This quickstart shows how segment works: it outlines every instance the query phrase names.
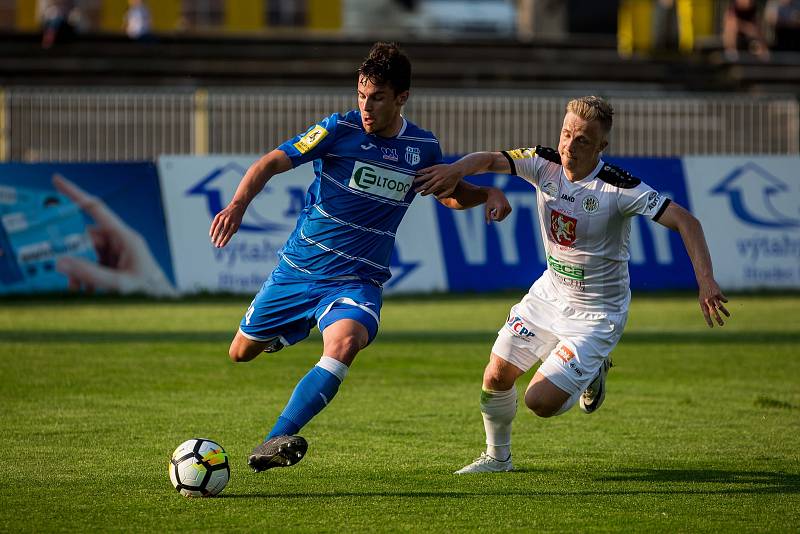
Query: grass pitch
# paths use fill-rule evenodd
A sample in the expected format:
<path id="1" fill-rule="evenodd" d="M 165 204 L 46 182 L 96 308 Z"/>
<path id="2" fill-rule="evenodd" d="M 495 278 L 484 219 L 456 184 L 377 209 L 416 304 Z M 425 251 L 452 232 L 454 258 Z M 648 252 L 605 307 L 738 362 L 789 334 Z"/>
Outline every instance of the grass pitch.
<path id="1" fill-rule="evenodd" d="M 248 302 L 244 299 L 155 302 L 116 299 L 7 301 L 0 306 L 1 413 L 5 455 L 0 480 L 0 532 L 86 531 L 449 532 L 595 532 L 796 531 L 800 522 L 800 328 L 798 296 L 735 296 L 729 306 L 734 316 L 725 328 L 706 328 L 693 296 L 659 297 L 635 296 L 626 333 L 616 351 L 604 407 L 590 417 L 576 410 L 545 421 L 520 408 L 514 428 L 515 473 L 458 477 L 451 474 L 482 451 L 483 433 L 478 404 L 482 371 L 496 331 L 519 294 L 487 297 L 388 299 L 384 306 L 381 332 L 375 344 L 359 355 L 336 400 L 301 432 L 310 442 L 309 455 L 295 467 L 254 474 L 247 469 L 246 456 L 271 425 L 299 379 L 321 354 L 319 335 L 274 355 L 236 366 L 227 360 L 227 345 Z M 189 500 L 175 493 L 168 480 L 167 465 L 172 449 L 191 436 L 218 440 L 232 457 L 232 480 L 219 498 Z M 517 385 L 522 395 L 530 373 Z"/>

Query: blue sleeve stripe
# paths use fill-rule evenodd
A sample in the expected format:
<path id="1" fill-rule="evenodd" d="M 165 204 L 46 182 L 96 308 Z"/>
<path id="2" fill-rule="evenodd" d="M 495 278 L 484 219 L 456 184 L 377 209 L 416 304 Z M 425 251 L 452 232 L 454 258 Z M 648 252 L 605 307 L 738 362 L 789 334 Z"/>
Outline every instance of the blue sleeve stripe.
<path id="1" fill-rule="evenodd" d="M 386 199 L 379 196 L 355 190 L 340 183 L 326 173 L 322 172 L 321 175 L 329 182 L 334 184 L 338 187 L 350 193 L 365 197 L 366 198 L 399 207 L 408 207 L 411 203 L 389 200 L 391 199 Z"/>
<path id="2" fill-rule="evenodd" d="M 340 224 L 363 231 L 367 232 L 371 232 L 379 235 L 388 236 L 394 238 L 397 236 L 394 233 L 387 231 L 366 227 L 349 222 L 343 220 L 331 215 L 324 210 L 319 206 L 319 205 L 315 205 L 314 208 L 321 214 L 328 219 L 332 220 Z"/>
<path id="3" fill-rule="evenodd" d="M 350 260 L 358 261 L 385 272 L 390 272 L 388 268 L 385 266 L 372 261 L 366 258 L 350 255 L 336 249 L 328 247 L 319 242 L 309 238 L 303 233 L 301 228 L 300 236 L 304 241 L 321 249 L 327 252 L 331 252 Z"/>

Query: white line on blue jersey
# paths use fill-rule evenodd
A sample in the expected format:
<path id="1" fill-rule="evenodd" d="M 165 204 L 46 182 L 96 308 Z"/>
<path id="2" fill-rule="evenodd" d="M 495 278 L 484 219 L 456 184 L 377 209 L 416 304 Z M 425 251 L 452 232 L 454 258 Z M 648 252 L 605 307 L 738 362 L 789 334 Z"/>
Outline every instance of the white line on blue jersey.
<path id="1" fill-rule="evenodd" d="M 349 255 L 339 250 L 328 247 L 319 242 L 309 238 L 303 233 L 301 228 L 299 235 L 302 239 L 308 243 L 318 247 L 327 252 L 331 252 L 348 259 L 358 261 L 384 271 L 390 271 L 387 267 L 374 262 L 366 258 Z"/>
<path id="2" fill-rule="evenodd" d="M 327 218 L 332 220 L 340 224 L 344 225 L 364 231 L 375 233 L 381 235 L 385 235 L 389 236 L 393 238 L 397 236 L 394 233 L 377 229 L 366 227 L 345 221 L 336 217 L 331 215 L 325 211 L 317 204 L 315 204 L 314 207 L 317 211 Z"/>

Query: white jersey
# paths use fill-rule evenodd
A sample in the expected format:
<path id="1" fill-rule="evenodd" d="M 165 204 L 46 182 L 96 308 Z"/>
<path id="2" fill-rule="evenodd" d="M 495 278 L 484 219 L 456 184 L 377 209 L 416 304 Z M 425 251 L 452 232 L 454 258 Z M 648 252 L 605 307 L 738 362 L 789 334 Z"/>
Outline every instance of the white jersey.
<path id="1" fill-rule="evenodd" d="M 657 221 L 670 201 L 637 178 L 616 166 L 600 161 L 594 170 L 585 178 L 575 183 L 570 182 L 565 175 L 559 154 L 554 149 L 539 147 L 523 148 L 503 152 L 510 163 L 512 173 L 524 178 L 536 187 L 538 214 L 548 266 L 547 270 L 534 285 L 554 290 L 563 303 L 579 312 L 626 313 L 630 300 L 629 277 L 628 269 L 631 217 L 639 213 Z"/>

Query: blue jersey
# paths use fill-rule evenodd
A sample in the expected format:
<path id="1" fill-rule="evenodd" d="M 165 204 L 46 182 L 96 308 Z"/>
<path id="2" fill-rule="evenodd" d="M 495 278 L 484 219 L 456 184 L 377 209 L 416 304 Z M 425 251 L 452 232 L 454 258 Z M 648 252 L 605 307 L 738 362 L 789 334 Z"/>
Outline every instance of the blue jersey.
<path id="1" fill-rule="evenodd" d="M 342 115 L 335 113 L 277 148 L 289 156 L 294 167 L 313 160 L 315 179 L 307 191 L 305 204 L 294 231 L 279 253 L 281 260 L 276 270 L 283 274 L 313 280 L 348 278 L 366 280 L 380 285 L 391 277 L 389 266 L 397 229 L 414 196 L 413 179 L 417 170 L 443 162 L 438 141 L 434 135 L 403 119 L 403 125 L 396 137 L 388 138 L 366 133 L 361 122 L 360 112 L 355 110 Z"/>

